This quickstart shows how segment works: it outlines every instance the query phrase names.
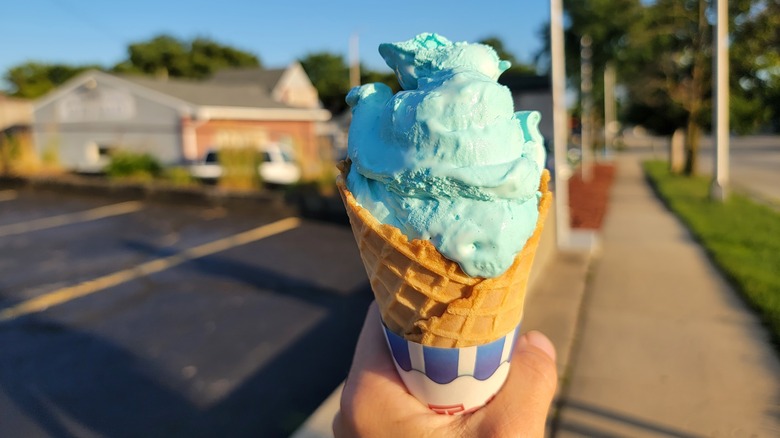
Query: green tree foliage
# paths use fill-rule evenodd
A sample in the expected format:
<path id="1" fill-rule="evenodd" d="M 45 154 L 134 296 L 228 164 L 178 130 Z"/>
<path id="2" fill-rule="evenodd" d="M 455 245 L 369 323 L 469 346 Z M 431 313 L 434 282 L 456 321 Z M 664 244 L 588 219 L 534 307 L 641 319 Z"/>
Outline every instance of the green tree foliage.
<path id="1" fill-rule="evenodd" d="M 151 75 L 163 75 L 182 78 L 203 79 L 208 77 L 221 68 L 230 67 L 255 67 L 260 66 L 260 61 L 255 55 L 216 42 L 206 38 L 197 38 L 191 41 L 183 41 L 168 35 L 159 35 L 150 40 L 131 44 L 128 48 L 128 58 L 114 67 L 114 72 L 127 73 L 139 73 Z"/>
<path id="2" fill-rule="evenodd" d="M 606 63 L 614 63 L 624 93 L 622 120 L 643 125 L 660 134 L 670 134 L 680 127 L 686 129 L 687 173 L 695 171 L 700 132 L 710 128 L 712 105 L 712 29 L 714 0 L 593 0 L 587 1 L 563 0 L 568 24 L 565 34 L 567 75 L 573 88 L 579 88 L 580 38 L 587 34 L 592 38 L 593 88 L 596 109 L 603 106 L 603 73 Z M 750 132 L 772 120 L 780 120 L 780 33 L 780 0 L 730 0 L 729 6 L 731 105 L 731 127 L 739 133 Z M 544 33 L 549 51 L 549 27 Z"/>
<path id="3" fill-rule="evenodd" d="M 667 134 L 678 128 L 686 128 L 686 174 L 695 173 L 700 132 L 711 128 L 712 112 L 712 55 L 714 50 L 712 38 L 715 2 L 702 0 L 658 0 L 647 7 L 643 19 L 632 32 L 632 46 L 627 53 L 632 62 L 629 74 L 632 80 L 626 82 L 630 101 L 626 115 L 630 121 L 643 124 L 659 133 Z M 731 0 L 729 4 L 730 66 L 730 98 L 731 128 L 740 133 L 748 133 L 765 124 L 778 112 L 778 105 L 772 103 L 771 96 L 780 90 L 780 58 L 777 47 L 780 37 L 776 31 L 780 22 L 780 3 L 776 0 Z"/>
<path id="4" fill-rule="evenodd" d="M 29 62 L 13 67 L 7 71 L 4 77 L 13 87 L 10 91 L 12 96 L 32 99 L 40 97 L 85 70 L 100 67 L 94 66 L 72 66 L 61 64 L 50 64 L 34 62 Z"/>
<path id="5" fill-rule="evenodd" d="M 401 88 L 396 75 L 393 71 L 381 72 L 367 69 L 363 67 L 361 69 L 361 83 L 373 83 L 380 82 L 386 84 L 396 93 L 401 90 Z"/>
<path id="6" fill-rule="evenodd" d="M 511 53 L 506 49 L 502 40 L 494 35 L 483 39 L 479 41 L 480 44 L 484 44 L 492 47 L 497 53 L 500 59 L 509 61 L 512 64 L 508 71 L 520 74 L 535 74 L 536 70 L 534 66 L 522 63 Z"/>
<path id="7" fill-rule="evenodd" d="M 657 112 L 653 120 L 657 125 L 649 125 L 650 119 L 640 122 L 659 133 L 669 134 L 679 128 L 686 128 L 685 148 L 686 152 L 685 174 L 693 174 L 696 168 L 701 127 L 706 123 L 709 105 L 711 74 L 711 29 L 707 20 L 707 3 L 699 0 L 659 0 L 647 7 L 639 26 L 634 27 L 631 34 L 632 50 L 626 55 L 632 59 L 630 74 L 634 79 L 628 86 L 632 107 L 628 111 L 629 118 L 639 112 Z"/>
<path id="8" fill-rule="evenodd" d="M 118 73 L 131 73 L 155 75 L 164 74 L 170 76 L 197 79 L 207 78 L 220 68 L 231 67 L 255 67 L 260 65 L 259 59 L 254 55 L 232 47 L 226 46 L 206 38 L 197 38 L 191 41 L 183 41 L 162 34 L 148 41 L 131 44 L 128 48 L 128 58 L 110 69 Z M 45 94 L 86 69 L 105 69 L 96 65 L 71 66 L 71 65 L 29 62 L 10 68 L 3 77 L 11 84 L 10 94 L 17 97 L 36 98 Z"/>
<path id="9" fill-rule="evenodd" d="M 316 52 L 307 55 L 299 61 L 307 73 L 318 92 L 324 107 L 336 115 L 347 109 L 345 98 L 350 89 L 349 74 L 349 67 L 343 56 L 327 52 Z M 400 91 L 400 86 L 394 71 L 377 71 L 361 66 L 361 84 L 380 82 L 386 84 L 395 92 Z M 521 63 L 510 53 L 506 51 L 501 40 L 495 37 L 486 39 L 480 42 L 493 46 L 501 58 L 513 63 L 512 71 L 528 74 L 535 71 L 532 67 Z"/>
<path id="10" fill-rule="evenodd" d="M 345 110 L 347 106 L 345 101 L 345 97 L 350 88 L 349 75 L 349 68 L 342 55 L 325 52 L 318 52 L 308 54 L 299 61 L 311 80 L 317 90 L 324 107 L 335 114 L 337 114 Z"/>
<path id="11" fill-rule="evenodd" d="M 768 0 L 755 3 L 730 5 L 737 14 L 730 25 L 732 40 L 730 51 L 731 86 L 732 92 L 730 106 L 732 127 L 739 133 L 750 132 L 770 121 L 774 123 L 773 128 L 776 132 L 780 132 L 780 31 L 780 0 Z M 734 6 L 741 6 L 737 10 Z"/>

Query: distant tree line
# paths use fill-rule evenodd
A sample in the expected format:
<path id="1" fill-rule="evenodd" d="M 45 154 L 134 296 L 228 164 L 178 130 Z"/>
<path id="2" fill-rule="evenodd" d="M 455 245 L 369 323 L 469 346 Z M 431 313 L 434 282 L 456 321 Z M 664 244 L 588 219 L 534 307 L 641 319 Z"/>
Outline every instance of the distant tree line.
<path id="1" fill-rule="evenodd" d="M 127 73 L 153 75 L 163 75 L 172 77 L 200 79 L 208 77 L 220 68 L 229 67 L 255 67 L 261 65 L 257 56 L 216 42 L 205 38 L 196 38 L 191 41 L 183 41 L 167 35 L 160 35 L 150 40 L 129 45 L 126 59 L 111 67 L 105 67 L 97 65 L 81 65 L 77 66 L 36 62 L 29 62 L 10 68 L 3 77 L 11 84 L 10 94 L 17 97 L 38 98 L 86 69 L 95 69 L 117 73 Z"/>

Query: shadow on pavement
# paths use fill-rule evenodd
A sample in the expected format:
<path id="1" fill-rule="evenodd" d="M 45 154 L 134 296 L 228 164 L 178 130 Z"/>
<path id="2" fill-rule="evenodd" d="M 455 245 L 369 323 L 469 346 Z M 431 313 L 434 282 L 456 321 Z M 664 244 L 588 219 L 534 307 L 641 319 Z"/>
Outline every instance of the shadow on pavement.
<path id="1" fill-rule="evenodd" d="M 255 370 L 222 398 L 205 407 L 194 402 L 186 394 L 191 388 L 150 359 L 141 357 L 113 341 L 94 332 L 49 321 L 39 314 L 0 325 L 0 389 L 26 420 L 13 423 L 0 421 L 0 431 L 9 426 L 8 436 L 44 435 L 55 437 L 103 436 L 110 437 L 209 437 L 213 436 L 248 437 L 288 437 L 346 376 L 354 347 L 366 310 L 372 296 L 367 282 L 345 293 L 338 293 L 302 280 L 250 265 L 242 266 L 232 261 L 211 257 L 191 262 L 196 268 L 242 281 L 266 292 L 293 295 L 326 310 L 323 318 Z"/>
<path id="2" fill-rule="evenodd" d="M 649 434 L 673 438 L 701 438 L 703 435 L 696 435 L 666 426 L 659 422 L 645 420 L 612 410 L 575 400 L 566 400 L 565 405 L 573 411 L 577 411 L 577 417 L 587 417 L 591 419 L 588 423 L 603 424 L 613 424 L 620 427 L 620 430 L 624 430 L 628 427 L 634 430 L 638 435 L 645 436 Z M 625 435 L 610 432 L 599 427 L 570 420 L 556 425 L 554 435 L 560 432 L 572 433 L 583 436 L 609 438 L 614 437 L 621 437 Z"/>

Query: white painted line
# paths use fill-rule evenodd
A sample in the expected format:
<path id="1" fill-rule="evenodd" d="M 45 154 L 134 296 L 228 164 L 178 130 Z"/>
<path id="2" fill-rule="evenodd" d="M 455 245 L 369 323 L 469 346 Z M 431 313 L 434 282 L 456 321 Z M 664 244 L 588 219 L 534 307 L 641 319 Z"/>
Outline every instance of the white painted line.
<path id="1" fill-rule="evenodd" d="M 107 289 L 126 282 L 171 268 L 188 261 L 206 256 L 235 247 L 260 240 L 298 227 L 302 221 L 297 218 L 287 218 L 276 222 L 258 227 L 254 229 L 194 247 L 170 256 L 153 260 L 146 263 L 72 286 L 61 289 L 36 297 L 0 311 L 0 322 L 11 320 L 24 315 L 42 311 L 57 305 Z"/>
<path id="2" fill-rule="evenodd" d="M 13 200 L 17 198 L 17 194 L 15 190 L 1 190 L 0 193 L 0 202 Z"/>
<path id="3" fill-rule="evenodd" d="M 136 201 L 130 201 L 121 203 L 104 206 L 80 212 L 70 213 L 44 218 L 36 219 L 24 222 L 0 226 L 0 237 L 19 234 L 62 226 L 76 223 L 89 221 L 136 212 L 143 209 L 143 203 Z"/>

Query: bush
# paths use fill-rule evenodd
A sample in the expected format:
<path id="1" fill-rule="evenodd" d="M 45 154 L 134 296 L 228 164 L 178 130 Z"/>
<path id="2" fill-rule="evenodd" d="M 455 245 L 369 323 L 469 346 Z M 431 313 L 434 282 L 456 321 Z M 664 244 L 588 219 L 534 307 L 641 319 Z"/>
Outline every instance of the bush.
<path id="1" fill-rule="evenodd" d="M 35 174 L 40 170 L 41 164 L 36 152 L 35 147 L 30 136 L 23 134 L 0 134 L 0 160 L 2 160 L 2 169 L 3 173 L 27 175 Z"/>
<path id="2" fill-rule="evenodd" d="M 258 167 L 260 163 L 260 155 L 255 148 L 247 147 L 226 147 L 220 149 L 218 153 L 218 159 L 219 163 L 222 168 L 222 175 L 219 180 L 219 186 L 224 188 L 240 190 L 250 190 L 257 189 L 261 186 L 261 182 Z"/>
<path id="3" fill-rule="evenodd" d="M 139 153 L 127 151 L 116 151 L 111 155 L 111 159 L 105 170 L 107 175 L 112 178 L 116 178 L 129 179 L 143 181 L 150 181 L 159 176 L 162 171 L 162 167 L 156 158 L 147 153 Z"/>
<path id="4" fill-rule="evenodd" d="M 175 186 L 191 186 L 196 184 L 197 180 L 193 178 L 189 171 L 186 167 L 170 167 L 165 170 L 163 177 L 164 180 L 171 184 Z"/>

